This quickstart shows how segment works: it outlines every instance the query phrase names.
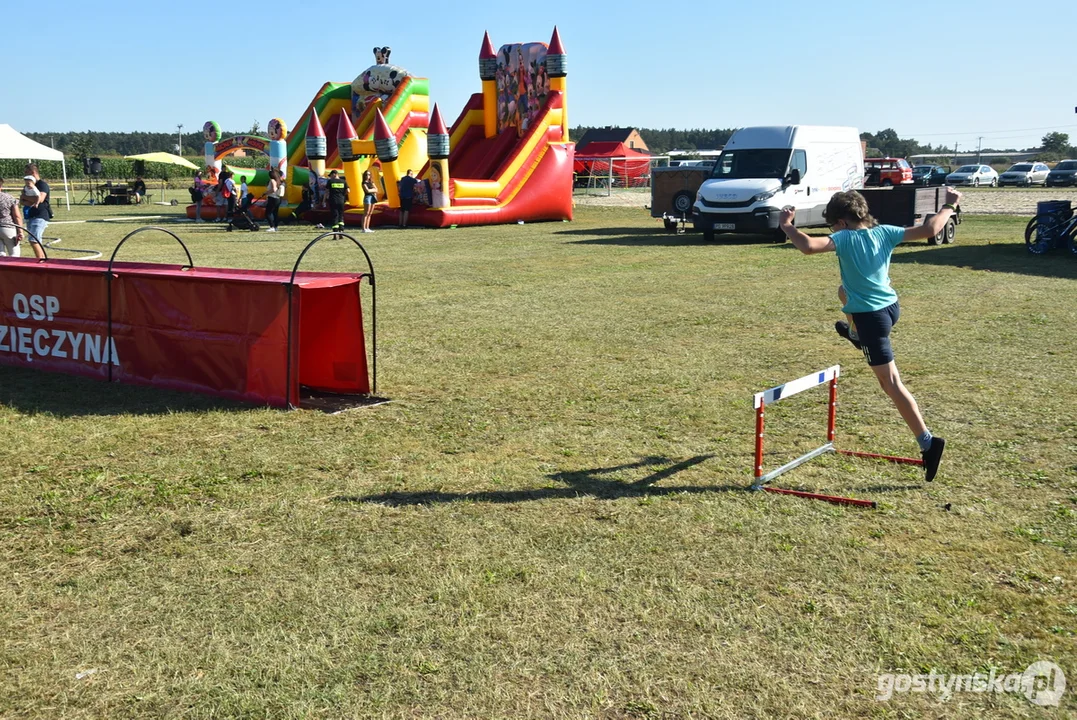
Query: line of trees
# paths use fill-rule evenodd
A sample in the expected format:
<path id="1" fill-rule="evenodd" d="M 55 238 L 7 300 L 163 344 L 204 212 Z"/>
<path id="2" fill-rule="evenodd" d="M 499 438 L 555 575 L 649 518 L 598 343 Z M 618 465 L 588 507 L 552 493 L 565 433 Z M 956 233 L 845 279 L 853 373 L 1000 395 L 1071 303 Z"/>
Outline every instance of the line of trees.
<path id="1" fill-rule="evenodd" d="M 160 151 L 174 152 L 181 136 L 177 133 L 125 132 L 87 132 L 22 132 L 28 137 L 42 144 L 59 150 L 67 155 L 77 156 L 84 152 L 88 156 L 120 156 Z M 185 155 L 200 155 L 204 141 L 201 131 L 182 134 L 182 143 Z"/>
<path id="2" fill-rule="evenodd" d="M 721 148 L 733 134 L 736 128 L 708 129 L 692 129 L 688 130 L 639 128 L 638 131 L 652 153 L 663 154 L 673 150 L 712 150 Z M 873 133 L 864 131 L 859 137 L 867 143 L 868 156 L 883 157 L 907 157 L 918 154 L 949 153 L 954 151 L 953 146 L 923 144 L 912 138 L 901 138 L 893 128 L 887 128 Z M 1059 132 L 1053 132 L 1043 136 L 1040 147 L 1027 149 L 1022 152 L 1041 150 L 1038 160 L 1052 161 L 1077 156 L 1077 147 L 1069 145 L 1069 135 Z M 572 136 L 578 140 L 590 127 L 582 126 L 572 129 Z M 1016 148 L 983 148 L 987 152 L 998 152 L 1002 151 L 1019 152 Z"/>

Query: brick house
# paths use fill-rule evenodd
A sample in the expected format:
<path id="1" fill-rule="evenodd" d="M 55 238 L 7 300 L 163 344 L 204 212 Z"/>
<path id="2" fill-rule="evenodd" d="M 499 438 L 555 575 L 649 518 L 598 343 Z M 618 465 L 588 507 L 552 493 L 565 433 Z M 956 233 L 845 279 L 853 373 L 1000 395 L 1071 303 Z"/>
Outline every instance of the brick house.
<path id="1" fill-rule="evenodd" d="M 647 145 L 637 130 L 633 128 L 617 128 L 609 126 L 603 128 L 588 129 L 577 142 L 576 154 L 586 154 L 586 145 L 593 142 L 610 143 L 621 143 L 627 147 L 642 152 L 649 152 Z"/>

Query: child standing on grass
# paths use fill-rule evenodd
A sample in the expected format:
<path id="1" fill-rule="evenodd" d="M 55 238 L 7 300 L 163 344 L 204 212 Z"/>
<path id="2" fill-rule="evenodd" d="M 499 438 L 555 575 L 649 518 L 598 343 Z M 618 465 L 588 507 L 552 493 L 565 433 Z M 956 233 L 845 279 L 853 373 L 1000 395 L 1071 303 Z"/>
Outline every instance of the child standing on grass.
<path id="1" fill-rule="evenodd" d="M 838 321 L 835 325 L 836 332 L 861 350 L 883 389 L 916 437 L 922 454 L 927 481 L 933 480 L 937 473 L 946 441 L 932 434 L 925 424 L 914 398 L 904 386 L 895 363 L 889 335 L 900 314 L 897 294 L 890 285 L 889 266 L 893 249 L 902 241 L 926 240 L 938 234 L 956 211 L 961 194 L 947 187 L 945 202 L 941 211 L 920 226 L 904 228 L 878 224 L 869 212 L 865 197 L 856 191 L 835 193 L 825 209 L 824 217 L 833 234 L 828 237 L 811 237 L 794 226 L 795 208 L 782 209 L 779 226 L 793 244 L 805 255 L 832 251 L 837 254 L 842 283 L 837 290 L 849 323 Z"/>

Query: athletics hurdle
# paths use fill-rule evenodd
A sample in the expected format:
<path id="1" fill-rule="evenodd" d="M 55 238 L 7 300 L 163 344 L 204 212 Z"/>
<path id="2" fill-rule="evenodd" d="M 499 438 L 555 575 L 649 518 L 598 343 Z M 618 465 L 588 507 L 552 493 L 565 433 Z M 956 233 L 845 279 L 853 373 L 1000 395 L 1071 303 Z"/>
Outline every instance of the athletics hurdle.
<path id="1" fill-rule="evenodd" d="M 823 454 L 834 452 L 850 456 L 879 459 L 901 464 L 923 465 L 923 461 L 919 459 L 839 449 L 834 446 L 836 423 L 837 395 L 837 381 L 840 374 L 840 366 L 836 365 L 823 370 L 755 394 L 756 425 L 754 481 L 751 489 L 826 501 L 831 503 L 875 508 L 877 504 L 873 501 L 769 487 L 768 483 L 775 478 Z M 776 469 L 764 474 L 763 470 L 765 406 L 825 383 L 829 383 L 829 395 L 827 433 L 827 442 Z"/>

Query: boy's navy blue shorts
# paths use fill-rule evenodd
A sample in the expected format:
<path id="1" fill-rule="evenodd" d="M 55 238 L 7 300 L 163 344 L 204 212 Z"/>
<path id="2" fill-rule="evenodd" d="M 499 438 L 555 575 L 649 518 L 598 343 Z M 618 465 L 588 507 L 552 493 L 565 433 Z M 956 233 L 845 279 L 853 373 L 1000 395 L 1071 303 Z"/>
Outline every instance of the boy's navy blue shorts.
<path id="1" fill-rule="evenodd" d="M 893 353 L 889 336 L 892 328 L 898 321 L 900 314 L 900 308 L 897 301 L 889 306 L 880 310 L 861 313 L 851 313 L 865 358 L 870 366 L 885 365 L 894 360 Z"/>

